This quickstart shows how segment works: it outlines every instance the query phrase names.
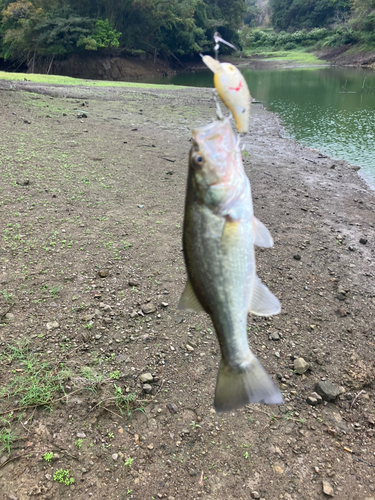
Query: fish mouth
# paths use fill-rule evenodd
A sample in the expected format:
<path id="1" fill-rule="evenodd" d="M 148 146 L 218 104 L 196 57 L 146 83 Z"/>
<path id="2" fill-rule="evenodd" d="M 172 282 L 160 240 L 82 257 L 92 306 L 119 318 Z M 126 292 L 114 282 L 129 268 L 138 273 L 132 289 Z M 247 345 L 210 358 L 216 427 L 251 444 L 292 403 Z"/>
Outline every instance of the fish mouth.
<path id="1" fill-rule="evenodd" d="M 205 156 L 211 156 L 211 151 L 214 156 L 218 153 L 222 152 L 226 154 L 230 154 L 238 150 L 238 140 L 232 129 L 229 118 L 225 118 L 224 120 L 217 120 L 205 126 L 192 130 L 192 135 L 191 139 L 192 143 L 192 150 L 196 151 L 200 150 L 206 152 Z"/>

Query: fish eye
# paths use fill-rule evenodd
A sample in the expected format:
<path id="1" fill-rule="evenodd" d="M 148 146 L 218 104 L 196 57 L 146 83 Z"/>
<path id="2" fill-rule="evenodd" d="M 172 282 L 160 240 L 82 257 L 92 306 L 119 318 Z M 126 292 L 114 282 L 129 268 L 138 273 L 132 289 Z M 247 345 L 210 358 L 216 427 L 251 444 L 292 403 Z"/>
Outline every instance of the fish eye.
<path id="1" fill-rule="evenodd" d="M 204 160 L 202 155 L 198 153 L 195 153 L 193 156 L 193 165 L 197 168 L 201 167 L 203 164 Z"/>

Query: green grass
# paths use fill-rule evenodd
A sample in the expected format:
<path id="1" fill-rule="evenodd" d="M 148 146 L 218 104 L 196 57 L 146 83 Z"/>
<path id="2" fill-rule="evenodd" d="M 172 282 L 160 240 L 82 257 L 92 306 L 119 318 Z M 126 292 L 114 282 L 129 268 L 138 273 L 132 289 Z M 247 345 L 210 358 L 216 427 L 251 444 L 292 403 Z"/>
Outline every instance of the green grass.
<path id="1" fill-rule="evenodd" d="M 116 87 L 139 88 L 150 88 L 171 89 L 176 87 L 172 85 L 148 84 L 140 83 L 136 82 L 104 81 L 91 80 L 74 78 L 64 76 L 54 75 L 15 73 L 11 73 L 0 71 L 0 80 L 20 81 L 27 80 L 35 83 L 39 83 L 61 85 L 91 86 L 100 87 Z M 180 85 L 178 88 L 182 88 Z"/>
<path id="2" fill-rule="evenodd" d="M 250 49 L 245 50 L 245 54 L 247 57 L 252 56 L 259 56 L 270 61 L 290 62 L 297 65 L 328 65 L 327 61 L 321 60 L 316 57 L 314 53 L 305 51 L 307 49 L 296 49 L 287 51 L 283 50 L 273 50 L 269 47 L 262 48 Z"/>
<path id="3" fill-rule="evenodd" d="M 0 398 L 18 398 L 20 407 L 39 406 L 45 406 L 49 407 L 54 397 L 57 393 L 62 391 L 62 385 L 65 374 L 60 370 L 57 374 L 52 365 L 41 360 L 40 356 L 29 351 L 29 346 L 27 341 L 23 341 L 14 346 L 9 345 L 5 347 L 0 358 L 2 364 L 6 363 L 9 367 L 7 369 L 9 376 L 8 383 L 4 384 L 0 389 Z"/>
<path id="4" fill-rule="evenodd" d="M 11 426 L 11 422 L 2 417 L 0 419 L 0 454 L 5 451 L 8 455 L 10 452 L 10 448 L 11 446 L 17 439 L 16 435 L 13 432 Z"/>

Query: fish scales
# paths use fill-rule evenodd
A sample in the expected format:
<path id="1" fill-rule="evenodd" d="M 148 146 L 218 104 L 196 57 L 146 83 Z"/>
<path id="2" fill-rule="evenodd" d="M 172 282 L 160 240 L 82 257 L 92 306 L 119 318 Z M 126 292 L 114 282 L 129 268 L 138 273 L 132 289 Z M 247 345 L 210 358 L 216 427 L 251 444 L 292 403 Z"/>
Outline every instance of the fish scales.
<path id="1" fill-rule="evenodd" d="M 254 245 L 272 246 L 272 239 L 268 231 L 253 215 L 250 184 L 243 168 L 241 153 L 228 119 L 214 122 L 193 132 L 193 145 L 190 153 L 189 170 L 184 219 L 183 245 L 188 281 L 180 302 L 180 308 L 206 312 L 210 315 L 220 344 L 222 359 L 218 375 L 215 398 L 215 408 L 219 411 L 227 411 L 251 402 L 260 402 L 272 404 L 282 404 L 282 396 L 248 346 L 247 333 L 247 314 L 249 309 L 256 314 L 268 315 L 279 313 L 280 303 L 256 277 Z"/>

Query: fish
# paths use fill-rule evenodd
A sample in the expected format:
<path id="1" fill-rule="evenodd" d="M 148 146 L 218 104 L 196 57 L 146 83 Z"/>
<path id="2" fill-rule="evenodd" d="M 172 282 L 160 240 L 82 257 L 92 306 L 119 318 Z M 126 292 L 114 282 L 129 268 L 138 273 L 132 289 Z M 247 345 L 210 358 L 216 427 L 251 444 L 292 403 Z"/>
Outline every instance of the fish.
<path id="1" fill-rule="evenodd" d="M 237 128 L 240 133 L 245 133 L 249 131 L 251 98 L 249 89 L 245 79 L 241 72 L 233 65 L 229 63 L 221 63 L 207 54 L 201 57 L 203 61 L 214 74 L 214 82 L 215 88 L 220 98 L 233 115 Z"/>
<path id="2" fill-rule="evenodd" d="M 190 151 L 183 231 L 183 249 L 188 279 L 178 305 L 180 309 L 206 313 L 210 315 L 221 348 L 221 360 L 216 383 L 214 406 L 218 413 L 233 410 L 249 403 L 282 404 L 283 400 L 281 393 L 249 347 L 247 336 L 247 313 L 264 316 L 274 315 L 280 312 L 280 302 L 259 279 L 256 274 L 254 246 L 273 247 L 273 240 L 267 228 L 254 216 L 251 193 L 250 182 L 244 170 L 238 138 L 233 131 L 228 117 L 192 130 L 192 146 Z"/>

